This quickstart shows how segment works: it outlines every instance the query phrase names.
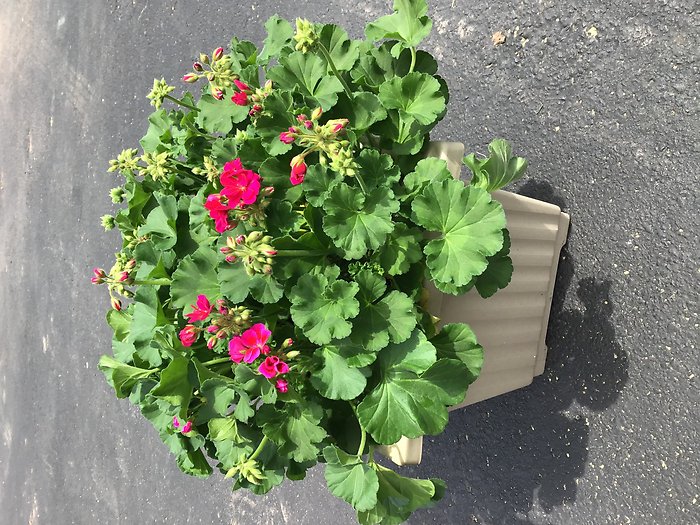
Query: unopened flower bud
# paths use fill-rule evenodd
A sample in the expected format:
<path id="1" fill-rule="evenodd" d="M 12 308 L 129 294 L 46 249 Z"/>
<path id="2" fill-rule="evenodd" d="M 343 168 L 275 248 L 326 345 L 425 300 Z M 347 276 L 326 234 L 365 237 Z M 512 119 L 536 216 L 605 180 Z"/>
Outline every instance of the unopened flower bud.
<path id="1" fill-rule="evenodd" d="M 213 52 L 212 57 L 212 61 L 216 62 L 217 61 L 223 56 L 224 52 L 224 51 L 223 47 L 219 47 Z"/>
<path id="2" fill-rule="evenodd" d="M 301 353 L 297 350 L 295 350 L 287 353 L 286 356 L 287 358 L 292 359 L 298 356 Z"/>
<path id="3" fill-rule="evenodd" d="M 211 82 L 212 81 L 214 80 L 215 76 L 213 72 L 210 72 L 206 74 L 207 80 Z"/>
<path id="4" fill-rule="evenodd" d="M 123 187 L 117 187 L 110 190 L 110 196 L 113 203 L 118 204 L 116 203 L 121 203 L 123 200 L 124 195 L 125 191 Z"/>
<path id="5" fill-rule="evenodd" d="M 267 80 L 264 85 L 264 90 L 269 92 L 270 91 L 272 90 L 273 84 L 271 80 Z"/>
<path id="6" fill-rule="evenodd" d="M 229 254 L 231 252 L 231 248 L 230 248 L 227 246 L 220 248 L 220 252 L 225 255 Z"/>
<path id="7" fill-rule="evenodd" d="M 193 64 L 193 69 L 198 72 L 202 72 L 203 71 L 203 67 L 202 63 L 195 61 Z"/>
<path id="8" fill-rule="evenodd" d="M 311 120 L 318 120 L 321 116 L 323 112 L 322 108 L 318 107 L 320 108 L 317 108 L 313 111 L 311 116 Z"/>
<path id="9" fill-rule="evenodd" d="M 207 340 L 207 348 L 211 350 L 215 345 L 217 341 L 217 339 L 214 335 Z"/>
<path id="10" fill-rule="evenodd" d="M 203 54 L 200 54 L 199 61 L 204 64 L 209 64 L 210 62 L 209 56 L 205 54 L 201 53 Z"/>
<path id="11" fill-rule="evenodd" d="M 271 275 L 273 271 L 273 269 L 271 265 L 267 264 L 263 266 L 263 273 L 267 275 Z"/>
<path id="12" fill-rule="evenodd" d="M 249 242 L 254 242 L 258 241 L 262 239 L 264 235 L 262 231 L 254 231 L 249 234 L 247 238 Z"/>
<path id="13" fill-rule="evenodd" d="M 308 118 L 305 114 L 301 114 L 296 116 L 296 120 L 301 123 L 304 123 Z"/>
<path id="14" fill-rule="evenodd" d="M 309 130 L 313 128 L 313 123 L 311 120 L 307 120 L 303 123 L 305 127 L 305 128 L 309 129 Z"/>
<path id="15" fill-rule="evenodd" d="M 184 434 L 186 434 L 190 432 L 192 430 L 192 426 L 193 426 L 191 421 L 188 421 L 183 427 L 181 432 Z"/>
<path id="16" fill-rule="evenodd" d="M 120 300 L 113 297 L 111 297 L 111 307 L 117 311 L 121 311 L 122 307 L 122 304 Z"/>
<path id="17" fill-rule="evenodd" d="M 293 344 L 293 339 L 291 338 L 287 338 L 282 344 L 282 349 L 285 349 L 291 347 Z"/>
<path id="18" fill-rule="evenodd" d="M 245 236 L 243 235 L 237 235 L 239 236 L 235 237 L 235 243 L 238 245 L 243 244 L 241 243 L 245 242 Z"/>
<path id="19" fill-rule="evenodd" d="M 212 95 L 215 99 L 220 100 L 222 100 L 224 96 L 223 92 L 221 89 L 215 88 L 213 89 L 212 90 Z"/>
<path id="20" fill-rule="evenodd" d="M 237 257 L 234 255 L 228 255 L 225 257 L 225 261 L 228 263 L 233 263 L 236 261 Z"/>
<path id="21" fill-rule="evenodd" d="M 188 73 L 183 76 L 182 80 L 187 83 L 193 83 L 197 81 L 199 77 L 199 76 L 193 73 Z"/>
<path id="22" fill-rule="evenodd" d="M 273 186 L 268 186 L 264 188 L 263 189 L 263 194 L 267 196 L 269 196 L 273 194 L 275 190 Z"/>
<path id="23" fill-rule="evenodd" d="M 105 230 L 106 231 L 112 230 L 116 225 L 116 222 L 114 217 L 110 215 L 105 215 L 101 217 L 101 224 Z"/>
<path id="24" fill-rule="evenodd" d="M 129 276 L 129 272 L 125 271 L 124 271 L 120 273 L 118 278 L 118 282 L 124 282 L 128 280 Z"/>
<path id="25" fill-rule="evenodd" d="M 127 263 L 125 267 L 127 270 L 131 270 L 135 268 L 136 264 L 136 260 L 133 258 L 127 262 Z"/>

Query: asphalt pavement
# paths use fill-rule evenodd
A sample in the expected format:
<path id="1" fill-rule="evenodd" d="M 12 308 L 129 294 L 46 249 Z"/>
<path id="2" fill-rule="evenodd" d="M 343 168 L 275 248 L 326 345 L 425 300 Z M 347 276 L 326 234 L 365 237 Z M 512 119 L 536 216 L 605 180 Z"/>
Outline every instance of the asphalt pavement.
<path id="1" fill-rule="evenodd" d="M 448 114 L 432 138 L 465 142 L 468 151 L 484 152 L 490 139 L 505 136 L 530 163 L 528 174 L 515 191 L 559 205 L 573 217 L 569 241 L 562 258 L 548 337 L 550 349 L 546 372 L 529 387 L 453 413 L 445 434 L 426 439 L 423 464 L 401 469 L 412 475 L 444 477 L 449 492 L 437 507 L 415 513 L 410 524 L 700 524 L 699 453 L 700 410 L 698 352 L 700 125 L 699 105 L 700 16 L 693 0 L 543 0 L 535 1 L 435 0 L 429 3 L 435 31 L 424 46 L 436 56 L 452 92 Z M 327 492 L 321 468 L 314 469 L 304 482 L 286 483 L 263 498 L 232 492 L 220 475 L 203 481 L 181 474 L 151 425 L 125 400 L 117 400 L 96 367 L 99 356 L 110 351 L 110 331 L 103 318 L 108 302 L 105 290 L 89 283 L 91 267 L 109 264 L 117 245 L 117 233 L 102 233 L 98 218 L 112 208 L 107 192 L 117 181 L 105 168 L 122 148 L 137 146 L 150 111 L 146 95 L 155 76 L 175 83 L 199 53 L 227 43 L 233 34 L 260 43 L 264 37 L 263 22 L 272 14 L 338 23 L 358 38 L 367 22 L 389 11 L 389 1 L 152 1 L 4 0 L 0 5 L 0 361 L 0 524 L 353 524 L 351 509 Z M 495 46 L 491 36 L 500 30 L 506 41 Z"/>

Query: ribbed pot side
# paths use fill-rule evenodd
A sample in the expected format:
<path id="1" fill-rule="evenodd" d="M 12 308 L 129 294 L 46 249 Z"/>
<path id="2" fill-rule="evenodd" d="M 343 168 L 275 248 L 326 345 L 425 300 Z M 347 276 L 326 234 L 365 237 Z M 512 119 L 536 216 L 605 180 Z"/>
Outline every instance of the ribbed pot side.
<path id="1" fill-rule="evenodd" d="M 560 251 L 566 241 L 570 219 L 558 206 L 508 192 L 499 190 L 492 194 L 503 206 L 511 239 L 511 257 L 514 269 L 510 284 L 488 299 L 482 299 L 474 289 L 463 296 L 445 295 L 429 285 L 429 310 L 440 319 L 440 325 L 456 322 L 464 322 L 470 325 L 484 349 L 484 364 L 479 378 L 470 386 L 464 401 L 449 410 L 454 410 L 529 385 L 534 377 L 543 373 L 547 351 L 545 340 Z M 420 463 L 422 454 L 422 436 L 414 439 L 403 438 L 392 446 L 380 447 L 379 451 L 399 465 Z M 454 178 L 459 178 L 464 146 L 460 143 L 432 142 L 427 155 L 445 159 Z"/>

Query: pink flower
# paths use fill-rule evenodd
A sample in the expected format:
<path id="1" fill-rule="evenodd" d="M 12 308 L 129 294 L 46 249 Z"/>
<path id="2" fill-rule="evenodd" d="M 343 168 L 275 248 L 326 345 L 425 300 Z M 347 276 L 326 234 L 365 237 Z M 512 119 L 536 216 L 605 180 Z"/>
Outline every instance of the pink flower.
<path id="1" fill-rule="evenodd" d="M 174 415 L 172 423 L 174 428 L 177 429 L 180 427 L 180 423 L 176 415 L 175 417 Z"/>
<path id="2" fill-rule="evenodd" d="M 224 169 L 220 176 L 220 182 L 225 187 L 221 190 L 221 194 L 229 199 L 229 209 L 240 208 L 244 205 L 249 205 L 255 202 L 258 196 L 260 189 L 260 176 L 251 170 L 244 169 L 239 157 L 229 162 L 224 165 Z"/>
<path id="3" fill-rule="evenodd" d="M 192 421 L 187 421 L 187 422 L 183 427 L 181 431 L 183 435 L 189 433 L 192 429 Z"/>
<path id="4" fill-rule="evenodd" d="M 282 361 L 276 356 L 268 356 L 260 365 L 258 369 L 260 373 L 264 376 L 269 379 L 273 378 L 279 374 L 284 374 L 289 371 L 289 367 L 286 363 Z"/>
<path id="5" fill-rule="evenodd" d="M 246 93 L 242 92 L 235 92 L 231 99 L 236 105 L 243 106 L 247 106 L 248 102 L 248 96 Z"/>
<path id="6" fill-rule="evenodd" d="M 235 226 L 229 222 L 228 215 L 229 205 L 223 201 L 227 198 L 219 194 L 212 194 L 208 196 L 204 206 L 209 212 L 210 216 L 215 222 L 215 228 L 217 232 L 221 233 Z"/>
<path id="7" fill-rule="evenodd" d="M 291 166 L 290 181 L 292 185 L 296 185 L 301 184 L 304 180 L 305 174 L 307 170 L 307 166 L 303 159 L 300 163 Z"/>
<path id="8" fill-rule="evenodd" d="M 288 131 L 282 132 L 280 133 L 279 138 L 280 141 L 286 144 L 292 144 L 295 140 L 296 136 L 295 135 L 297 130 L 295 128 L 291 127 L 290 127 Z"/>
<path id="9" fill-rule="evenodd" d="M 282 393 L 286 393 L 288 390 L 288 383 L 286 380 L 282 379 L 278 379 L 276 383 L 276 387 L 278 391 Z"/>
<path id="10" fill-rule="evenodd" d="M 179 337 L 182 345 L 186 347 L 190 347 L 196 341 L 198 337 L 199 329 L 193 325 L 187 324 L 179 333 Z"/>
<path id="11" fill-rule="evenodd" d="M 269 353 L 269 348 L 266 344 L 272 335 L 270 331 L 263 323 L 257 323 L 247 330 L 240 336 L 234 337 L 229 343 L 229 353 L 231 360 L 237 363 L 243 361 L 247 363 L 253 363 L 260 355 Z"/>
<path id="12" fill-rule="evenodd" d="M 234 79 L 233 81 L 237 88 L 242 91 L 245 92 L 250 92 L 252 91 L 250 87 L 245 83 L 241 81 L 238 79 Z"/>
<path id="13" fill-rule="evenodd" d="M 205 295 L 199 295 L 195 304 L 190 305 L 194 310 L 184 316 L 188 319 L 188 322 L 192 323 L 198 321 L 203 321 L 211 314 L 212 306 Z"/>

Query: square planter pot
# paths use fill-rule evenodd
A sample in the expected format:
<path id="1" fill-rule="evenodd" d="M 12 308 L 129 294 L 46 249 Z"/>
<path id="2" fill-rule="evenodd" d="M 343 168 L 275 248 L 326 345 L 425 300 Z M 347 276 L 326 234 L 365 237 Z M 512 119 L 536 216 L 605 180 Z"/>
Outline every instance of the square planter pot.
<path id="1" fill-rule="evenodd" d="M 429 310 L 440 319 L 440 324 L 464 322 L 470 325 L 484 349 L 484 362 L 480 377 L 469 387 L 464 402 L 450 408 L 453 410 L 530 385 L 534 377 L 543 373 L 547 351 L 545 340 L 560 251 L 566 241 L 570 219 L 558 206 L 508 192 L 499 190 L 491 195 L 503 205 L 511 240 L 510 254 L 514 269 L 510 284 L 488 299 L 482 299 L 474 289 L 462 296 L 445 295 L 429 285 Z M 377 449 L 398 465 L 420 463 L 422 454 L 422 437 L 411 439 L 405 437 L 393 445 Z M 463 143 L 433 142 L 427 154 L 446 160 L 449 168 L 455 178 L 459 178 L 464 150 Z"/>

